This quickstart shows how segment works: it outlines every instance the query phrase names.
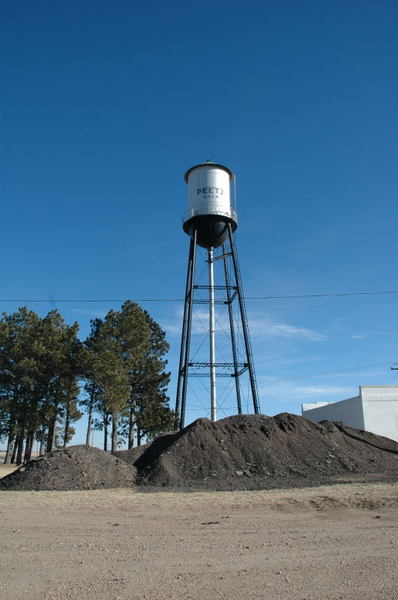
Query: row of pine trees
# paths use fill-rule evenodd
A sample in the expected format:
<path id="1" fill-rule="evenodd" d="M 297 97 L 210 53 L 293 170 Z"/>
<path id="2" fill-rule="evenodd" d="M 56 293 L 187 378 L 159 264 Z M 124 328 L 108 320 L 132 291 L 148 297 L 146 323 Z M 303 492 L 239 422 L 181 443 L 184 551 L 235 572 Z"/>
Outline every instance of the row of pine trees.
<path id="1" fill-rule="evenodd" d="M 98 318 L 92 321 L 90 334 L 84 342 L 78 339 L 78 323 L 67 325 L 58 310 L 52 310 L 43 318 L 24 306 L 12 314 L 3 313 L 0 323 L 0 442 L 6 444 L 5 462 L 21 464 L 31 460 L 34 441 L 38 442 L 41 454 L 68 445 L 75 432 L 74 424 L 86 413 L 87 417 L 86 443 L 90 444 L 94 430 L 103 431 L 103 450 L 116 451 L 121 441 L 127 442 L 128 448 L 140 443 L 144 436 L 150 437 L 173 428 L 176 416 L 169 408 L 167 393 L 169 378 L 165 356 L 169 347 L 162 329 L 138 304 L 127 300 L 119 311 L 110 310 L 103 319 Z"/>

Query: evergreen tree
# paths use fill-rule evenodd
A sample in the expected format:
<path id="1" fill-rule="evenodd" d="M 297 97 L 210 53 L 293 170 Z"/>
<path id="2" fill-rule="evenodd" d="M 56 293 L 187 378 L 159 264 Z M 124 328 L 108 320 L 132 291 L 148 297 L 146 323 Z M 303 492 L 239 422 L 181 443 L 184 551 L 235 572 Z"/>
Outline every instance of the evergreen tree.
<path id="1" fill-rule="evenodd" d="M 143 312 L 149 331 L 148 344 L 138 365 L 130 371 L 132 392 L 129 403 L 129 428 L 128 445 L 132 448 L 134 441 L 132 434 L 132 422 L 136 424 L 137 442 L 139 446 L 143 435 L 152 436 L 162 432 L 172 430 L 175 416 L 168 406 L 167 388 L 171 375 L 165 371 L 167 363 L 164 357 L 170 347 L 165 338 L 165 334 L 157 322 L 153 320 L 147 312 Z"/>
<path id="2" fill-rule="evenodd" d="M 135 434 L 139 444 L 143 435 L 152 436 L 159 432 L 168 430 L 172 427 L 174 416 L 168 407 L 167 388 L 170 376 L 165 370 L 168 345 L 161 327 L 137 304 L 127 300 L 119 311 L 110 310 L 105 318 L 92 321 L 91 332 L 84 345 L 77 338 L 78 324 L 67 325 L 58 310 L 51 311 L 43 318 L 23 306 L 11 315 L 4 313 L 0 321 L 0 440 L 7 440 L 6 462 L 22 463 L 30 460 L 34 441 L 40 442 L 40 453 L 68 444 L 74 432 L 74 424 L 82 415 L 78 405 L 88 412 L 87 440 L 89 444 L 92 426 L 104 430 L 104 448 L 108 449 L 108 426 L 112 424 L 111 445 L 112 453 L 117 449 L 119 431 L 127 439 L 130 447 L 134 444 Z M 86 394 L 81 400 L 79 385 L 83 380 Z"/>
<path id="3" fill-rule="evenodd" d="M 86 341 L 86 347 L 90 353 L 90 373 L 86 387 L 89 396 L 83 401 L 103 417 L 97 423 L 97 427 L 103 428 L 106 440 L 107 420 L 111 414 L 112 424 L 112 452 L 116 449 L 118 427 L 121 434 L 128 438 L 129 447 L 133 446 L 135 432 L 139 442 L 142 435 L 170 429 L 174 416 L 168 407 L 168 399 L 166 393 L 170 375 L 164 371 L 166 362 L 163 358 L 168 349 L 164 333 L 156 322 L 137 304 L 127 300 L 122 306 L 120 311 L 109 310 L 104 320 L 96 319 L 92 322 L 91 334 Z"/>
<path id="4" fill-rule="evenodd" d="M 77 392 L 77 378 L 81 369 L 81 361 L 82 345 L 77 338 L 78 326 L 76 322 L 71 326 L 66 325 L 61 315 L 55 309 L 42 319 L 24 306 L 11 316 L 4 313 L 0 323 L 0 389 L 2 424 L 0 428 L 8 437 L 6 461 L 19 463 L 30 460 L 35 437 L 43 448 L 45 443 L 48 451 L 54 447 L 57 419 L 63 414 L 68 417 L 68 425 L 79 417 L 76 406 Z"/>

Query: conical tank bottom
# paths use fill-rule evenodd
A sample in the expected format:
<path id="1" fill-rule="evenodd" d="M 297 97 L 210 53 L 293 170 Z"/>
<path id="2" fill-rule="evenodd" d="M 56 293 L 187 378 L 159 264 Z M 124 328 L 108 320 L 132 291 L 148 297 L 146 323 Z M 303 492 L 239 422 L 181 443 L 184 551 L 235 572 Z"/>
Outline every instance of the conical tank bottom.
<path id="1" fill-rule="evenodd" d="M 205 215 L 201 216 L 197 216 L 185 222 L 183 226 L 184 231 L 192 237 L 195 230 L 197 231 L 197 244 L 206 249 L 219 247 L 226 241 L 228 234 L 228 224 L 231 223 L 232 229 L 234 232 L 236 228 L 236 223 L 227 217 L 223 217 L 218 215 Z"/>

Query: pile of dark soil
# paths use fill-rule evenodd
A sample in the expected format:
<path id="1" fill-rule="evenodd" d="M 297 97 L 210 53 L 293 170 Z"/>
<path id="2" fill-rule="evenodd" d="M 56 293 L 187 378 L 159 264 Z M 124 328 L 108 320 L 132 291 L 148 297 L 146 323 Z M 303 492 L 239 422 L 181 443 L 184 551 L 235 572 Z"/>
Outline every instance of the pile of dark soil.
<path id="1" fill-rule="evenodd" d="M 292 414 L 283 413 L 273 417 L 257 415 L 232 416 L 214 423 L 206 419 L 199 419 L 180 432 L 164 435 L 143 447 L 118 453 L 119 457 L 137 468 L 137 485 L 179 488 L 236 489 L 262 489 L 316 485 L 341 481 L 368 479 L 390 481 L 398 481 L 398 443 L 383 437 L 351 428 L 339 423 L 326 422 L 318 424 Z"/>
<path id="2" fill-rule="evenodd" d="M 99 449 L 81 445 L 55 451 L 35 460 L 0 480 L 0 490 L 80 490 L 102 488 L 130 487 L 135 483 L 143 488 L 208 489 L 230 490 L 239 489 L 262 489 L 307 486 L 346 481 L 398 481 L 398 443 L 383 437 L 348 427 L 340 423 L 314 423 L 295 415 L 283 413 L 273 417 L 258 415 L 232 416 L 214 423 L 206 419 L 199 419 L 181 431 L 160 436 L 147 445 L 118 453 L 114 456 Z"/>
<path id="3" fill-rule="evenodd" d="M 131 487 L 135 481 L 136 473 L 135 467 L 100 449 L 83 445 L 78 445 L 61 450 L 57 450 L 34 460 L 0 480 L 0 490 L 83 490 L 103 488 Z"/>

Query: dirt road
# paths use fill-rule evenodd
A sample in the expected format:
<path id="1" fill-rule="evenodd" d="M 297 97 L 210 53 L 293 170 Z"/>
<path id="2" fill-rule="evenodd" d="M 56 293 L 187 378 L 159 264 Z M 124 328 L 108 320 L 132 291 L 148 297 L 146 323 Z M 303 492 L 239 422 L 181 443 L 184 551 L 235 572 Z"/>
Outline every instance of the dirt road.
<path id="1" fill-rule="evenodd" d="M 220 492 L 187 493 L 177 492 L 141 493 L 126 489 L 67 492 L 0 492 L 1 546 L 0 597 L 10 600 L 118 600 L 215 599 L 326 600 L 330 599 L 393 600 L 397 599 L 398 515 L 398 485 L 369 483 L 283 491 Z"/>

